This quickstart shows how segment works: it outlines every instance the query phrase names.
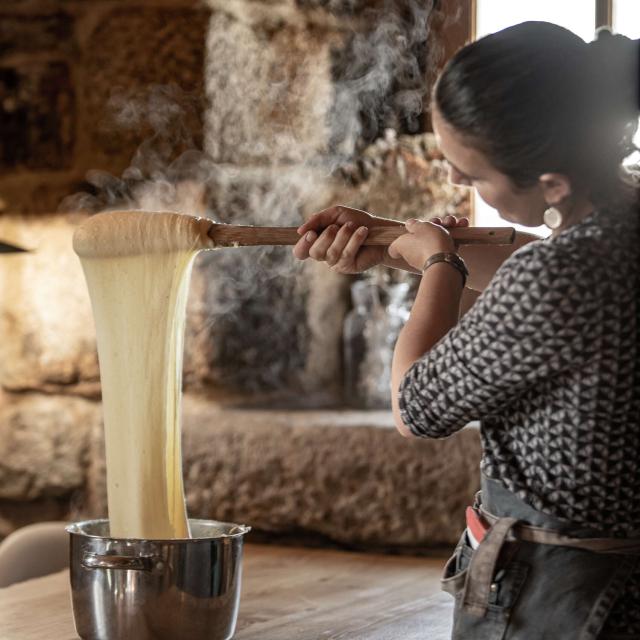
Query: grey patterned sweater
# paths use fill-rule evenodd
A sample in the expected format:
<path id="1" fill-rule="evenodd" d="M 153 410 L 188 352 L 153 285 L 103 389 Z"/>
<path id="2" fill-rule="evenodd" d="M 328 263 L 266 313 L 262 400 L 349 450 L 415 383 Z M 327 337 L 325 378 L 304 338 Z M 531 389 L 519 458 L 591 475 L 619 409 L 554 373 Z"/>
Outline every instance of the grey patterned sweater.
<path id="1" fill-rule="evenodd" d="M 408 371 L 401 384 L 399 400 L 402 419 L 416 436 L 439 438 L 453 434 L 471 420 L 480 420 L 483 451 L 481 471 L 504 485 L 531 506 L 553 516 L 597 529 L 607 536 L 640 537 L 640 334 L 639 265 L 640 258 L 639 211 L 595 212 L 552 239 L 536 241 L 519 249 L 504 263 L 474 305 L 453 329 Z M 640 576 L 636 576 L 609 622 L 622 631 L 640 633 Z"/>

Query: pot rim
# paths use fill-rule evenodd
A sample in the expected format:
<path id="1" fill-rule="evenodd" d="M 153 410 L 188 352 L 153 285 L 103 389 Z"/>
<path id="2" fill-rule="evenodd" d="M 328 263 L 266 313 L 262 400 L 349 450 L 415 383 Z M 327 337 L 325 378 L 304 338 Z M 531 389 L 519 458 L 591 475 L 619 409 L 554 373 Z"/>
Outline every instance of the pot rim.
<path id="1" fill-rule="evenodd" d="M 107 518 L 100 518 L 96 519 L 89 519 L 71 523 L 64 528 L 69 534 L 88 538 L 109 541 L 118 541 L 168 543 L 181 543 L 207 541 L 225 539 L 241 538 L 251 530 L 250 526 L 246 525 L 208 519 L 194 518 L 188 518 L 189 523 L 212 525 L 221 525 L 225 527 L 229 527 L 229 533 L 221 533 L 216 535 L 195 537 L 191 538 L 149 538 L 119 537 L 105 536 L 87 532 L 82 530 L 83 527 L 102 524 L 110 522 Z"/>

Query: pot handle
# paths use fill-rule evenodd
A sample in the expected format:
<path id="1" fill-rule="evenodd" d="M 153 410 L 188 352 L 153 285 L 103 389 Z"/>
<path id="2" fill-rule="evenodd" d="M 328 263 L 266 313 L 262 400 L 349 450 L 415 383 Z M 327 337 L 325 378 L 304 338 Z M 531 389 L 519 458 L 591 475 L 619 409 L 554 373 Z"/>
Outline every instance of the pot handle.
<path id="1" fill-rule="evenodd" d="M 147 571 L 145 572 L 160 571 L 165 567 L 162 558 L 151 556 L 133 556 L 103 555 L 92 552 L 85 552 L 81 562 L 82 566 L 87 569 L 101 569 L 124 570 Z"/>

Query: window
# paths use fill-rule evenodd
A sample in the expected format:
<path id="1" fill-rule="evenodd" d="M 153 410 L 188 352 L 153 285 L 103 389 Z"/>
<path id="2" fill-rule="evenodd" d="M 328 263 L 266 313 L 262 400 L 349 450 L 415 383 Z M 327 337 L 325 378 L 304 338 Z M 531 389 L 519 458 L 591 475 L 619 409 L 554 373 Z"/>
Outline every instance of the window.
<path id="1" fill-rule="evenodd" d="M 613 4 L 613 12 L 612 27 L 614 32 L 620 33 L 634 39 L 640 38 L 640 2 L 637 0 L 616 0 Z"/>
<path id="2" fill-rule="evenodd" d="M 614 32 L 622 34 L 634 39 L 640 38 L 640 2 L 637 0 L 616 0 L 613 5 L 612 27 Z M 636 152 L 627 160 L 627 164 L 636 164 L 640 163 L 640 152 Z M 640 148 L 640 129 L 634 139 L 636 146 Z"/>
<path id="3" fill-rule="evenodd" d="M 607 21 L 614 31 L 632 38 L 640 38 L 640 0 L 610 0 L 604 3 L 600 0 L 512 0 L 475 0 L 475 37 L 477 38 L 527 20 L 542 20 L 555 23 L 571 30 L 586 41 L 591 41 L 594 36 L 597 16 L 604 6 Z M 496 211 L 484 203 L 474 191 L 474 208 L 475 224 L 479 226 L 514 226 L 520 230 L 524 230 L 546 236 L 551 232 L 545 227 L 527 228 L 512 224 L 501 219 Z M 640 154 L 635 154 L 631 161 L 640 162 Z M 636 138 L 636 144 L 640 147 L 640 132 Z"/>
<path id="4" fill-rule="evenodd" d="M 595 28 L 596 0 L 537 0 L 533 1 L 493 0 L 476 0 L 476 38 L 528 20 L 538 20 L 555 23 L 570 29 L 586 41 L 592 40 Z"/>

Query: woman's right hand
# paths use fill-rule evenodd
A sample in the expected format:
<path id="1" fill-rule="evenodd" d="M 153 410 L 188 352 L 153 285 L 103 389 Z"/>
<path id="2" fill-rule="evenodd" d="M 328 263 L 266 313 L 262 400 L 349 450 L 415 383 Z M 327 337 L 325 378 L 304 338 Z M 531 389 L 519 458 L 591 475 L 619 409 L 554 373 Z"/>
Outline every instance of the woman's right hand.
<path id="1" fill-rule="evenodd" d="M 375 217 L 367 212 L 343 206 L 334 206 L 312 215 L 297 231 L 302 236 L 293 249 L 294 256 L 302 261 L 308 258 L 326 262 L 331 269 L 343 274 L 351 274 L 360 273 L 383 262 L 386 252 L 386 246 L 363 246 L 368 234 L 368 229 L 375 226 L 388 226 L 402 223 Z"/>

